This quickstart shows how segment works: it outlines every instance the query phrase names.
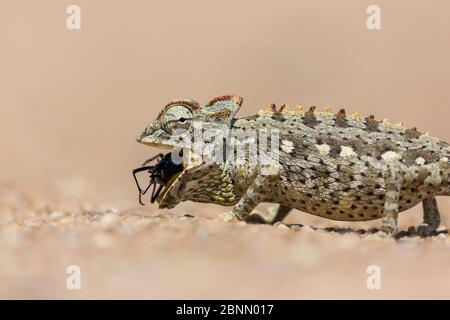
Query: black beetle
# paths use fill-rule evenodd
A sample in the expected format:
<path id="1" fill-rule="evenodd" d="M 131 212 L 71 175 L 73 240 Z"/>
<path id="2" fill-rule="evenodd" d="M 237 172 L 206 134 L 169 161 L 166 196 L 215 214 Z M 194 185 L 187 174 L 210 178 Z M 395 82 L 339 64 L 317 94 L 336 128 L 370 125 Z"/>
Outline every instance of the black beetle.
<path id="1" fill-rule="evenodd" d="M 150 187 L 153 186 L 152 194 L 150 199 L 153 204 L 161 192 L 163 188 L 170 180 L 174 175 L 182 171 L 183 167 L 182 163 L 178 164 L 174 163 L 171 157 L 171 152 L 164 155 L 161 153 L 145 161 L 141 167 L 137 168 L 132 171 L 134 179 L 136 183 L 139 193 L 139 204 L 144 205 L 142 201 L 142 196 L 146 194 Z M 148 171 L 150 175 L 150 181 L 148 186 L 143 190 L 140 186 L 136 176 L 137 172 Z M 149 166 L 147 164 L 155 160 L 158 159 L 157 165 Z M 180 157 L 182 156 L 182 152 L 180 152 Z M 155 188 L 158 183 L 159 187 Z"/>

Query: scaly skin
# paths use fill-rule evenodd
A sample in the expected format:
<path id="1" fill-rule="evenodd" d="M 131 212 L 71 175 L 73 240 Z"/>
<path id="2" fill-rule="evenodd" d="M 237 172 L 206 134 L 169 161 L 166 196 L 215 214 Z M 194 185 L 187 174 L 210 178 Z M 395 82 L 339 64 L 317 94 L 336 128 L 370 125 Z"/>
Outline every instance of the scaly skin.
<path id="1" fill-rule="evenodd" d="M 260 202 L 280 203 L 279 211 L 271 222 L 280 221 L 293 208 L 329 219 L 344 221 L 364 221 L 382 218 L 382 231 L 393 236 L 397 231 L 397 214 L 423 201 L 424 221 L 418 228 L 419 235 L 430 235 L 438 228 L 440 221 L 435 196 L 449 195 L 450 149 L 448 144 L 427 134 L 418 132 L 416 128 L 407 129 L 400 124 L 395 125 L 384 121 L 376 121 L 373 116 L 364 118 L 357 114 L 347 115 L 343 109 L 335 114 L 328 109 L 319 113 L 314 106 L 305 112 L 298 105 L 293 111 L 283 105 L 278 111 L 273 104 L 253 117 L 233 118 L 242 103 L 242 98 L 235 96 L 224 96 L 215 99 L 203 107 L 193 100 L 177 100 L 168 104 L 138 138 L 141 143 L 162 147 L 187 147 L 173 131 L 178 128 L 187 129 L 186 137 L 191 148 L 194 142 L 194 123 L 200 124 L 205 128 L 224 129 L 265 129 L 271 132 L 276 128 L 279 133 L 279 157 L 277 163 L 252 165 L 246 162 L 239 164 L 228 161 L 210 164 L 203 161 L 188 167 L 165 189 L 158 200 L 161 208 L 170 208 L 185 200 L 213 203 L 233 207 L 233 215 L 239 219 L 248 219 L 251 212 Z M 263 174 L 267 166 L 275 166 L 277 174 Z M 236 142 L 247 147 L 256 141 L 243 139 Z M 268 151 L 262 155 L 268 159 L 272 156 Z"/>

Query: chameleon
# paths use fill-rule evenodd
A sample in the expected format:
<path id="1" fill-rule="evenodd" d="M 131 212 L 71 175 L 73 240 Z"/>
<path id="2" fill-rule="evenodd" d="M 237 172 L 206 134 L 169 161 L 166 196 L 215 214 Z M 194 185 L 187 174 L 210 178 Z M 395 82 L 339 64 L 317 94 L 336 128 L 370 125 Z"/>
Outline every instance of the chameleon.
<path id="1" fill-rule="evenodd" d="M 195 144 L 195 126 L 200 125 L 220 131 L 235 132 L 239 130 L 264 130 L 278 133 L 277 160 L 254 165 L 245 160 L 240 162 L 224 160 L 210 163 L 201 159 L 181 166 L 179 170 L 172 172 L 157 200 L 160 208 L 172 208 L 182 201 L 209 203 L 233 207 L 229 214 L 235 219 L 249 221 L 253 219 L 266 223 L 280 222 L 294 209 L 325 218 L 340 221 L 365 221 L 381 219 L 380 232 L 387 236 L 395 236 L 398 232 L 398 214 L 420 203 L 423 208 L 423 222 L 417 226 L 417 233 L 422 236 L 431 236 L 440 225 L 440 214 L 435 196 L 450 196 L 449 180 L 450 166 L 450 145 L 428 134 L 418 131 L 416 127 L 406 128 L 402 123 L 393 124 L 386 120 L 376 120 L 373 115 L 365 117 L 357 113 L 347 114 L 344 108 L 335 113 L 329 107 L 320 112 L 315 106 L 304 109 L 299 105 L 291 108 L 287 105 L 277 108 L 273 103 L 253 116 L 237 118 L 236 115 L 244 99 L 235 95 L 225 95 L 213 99 L 203 106 L 191 99 L 176 99 L 165 105 L 155 120 L 151 122 L 137 138 L 138 142 L 150 146 L 175 150 Z M 256 206 L 262 202 L 276 204 L 277 208 L 273 215 L 264 217 L 253 213 Z M 259 142 L 252 139 L 231 139 L 231 143 L 249 146 Z M 259 151 L 265 160 L 273 158 L 270 152 Z M 263 173 L 268 165 L 275 168 L 271 174 Z M 181 140 L 180 129 L 184 132 Z M 189 144 L 180 143 L 184 139 Z"/>

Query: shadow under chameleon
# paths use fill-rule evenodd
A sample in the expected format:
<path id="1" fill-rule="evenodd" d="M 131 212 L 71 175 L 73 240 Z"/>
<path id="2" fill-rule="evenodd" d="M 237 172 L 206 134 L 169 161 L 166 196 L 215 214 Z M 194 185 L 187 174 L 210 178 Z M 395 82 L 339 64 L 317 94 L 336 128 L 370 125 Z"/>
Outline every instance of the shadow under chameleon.
<path id="1" fill-rule="evenodd" d="M 360 236 L 370 234 L 374 234 L 382 230 L 378 228 L 371 228 L 367 230 L 363 229 L 355 229 L 348 227 L 344 228 L 340 227 L 329 227 L 323 228 L 319 227 L 309 226 L 312 230 L 320 230 L 332 233 L 334 232 L 340 234 L 356 234 Z M 419 235 L 415 227 L 411 225 L 407 231 L 400 231 L 396 234 L 394 238 L 398 240 L 402 238 L 423 237 L 421 238 L 434 237 L 439 236 L 440 234 L 449 235 L 449 229 L 442 230 L 438 230 L 434 231 L 431 235 L 427 236 L 423 236 Z M 306 225 L 300 224 L 285 224 L 285 226 L 294 231 L 300 231 Z M 262 222 L 258 221 L 249 220 L 248 223 L 252 223 L 257 224 Z M 193 218 L 195 217 L 189 214 L 185 214 L 184 217 Z"/>
<path id="2" fill-rule="evenodd" d="M 332 233 L 335 232 L 341 234 L 349 234 L 353 233 L 359 235 L 374 234 L 382 230 L 376 228 L 371 228 L 367 230 L 363 229 L 355 229 L 347 227 L 348 228 L 334 227 L 330 227 L 322 228 L 310 226 L 309 227 L 314 230 L 320 230 Z M 419 235 L 414 226 L 410 226 L 407 231 L 400 231 L 396 234 L 394 238 L 398 240 L 398 239 L 405 238 L 420 237 L 424 238 L 437 236 L 441 234 L 449 234 L 448 228 L 444 230 L 434 231 L 430 236 L 423 236 Z M 300 231 L 305 225 L 299 224 L 288 224 L 287 227 L 292 230 Z"/>

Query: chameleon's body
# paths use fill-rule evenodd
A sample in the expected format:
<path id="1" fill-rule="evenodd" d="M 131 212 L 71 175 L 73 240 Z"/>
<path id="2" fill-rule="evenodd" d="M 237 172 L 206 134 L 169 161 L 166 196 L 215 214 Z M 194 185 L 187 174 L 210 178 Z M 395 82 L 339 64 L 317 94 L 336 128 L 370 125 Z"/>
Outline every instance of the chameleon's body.
<path id="1" fill-rule="evenodd" d="M 426 134 L 384 121 L 376 121 L 373 116 L 365 118 L 357 114 L 346 115 L 344 109 L 335 114 L 328 110 L 319 112 L 313 107 L 304 111 L 299 107 L 293 109 L 283 106 L 277 111 L 273 104 L 257 115 L 245 118 L 233 118 L 243 100 L 238 96 L 224 96 L 215 99 L 203 107 L 191 100 L 180 100 L 169 103 L 154 122 L 138 137 L 138 141 L 149 145 L 163 147 L 175 147 L 179 145 L 179 137 L 175 138 L 174 129 L 181 128 L 187 130 L 187 134 L 193 135 L 193 122 L 201 123 L 205 127 L 219 129 L 265 129 L 269 131 L 277 129 L 279 133 L 279 153 L 277 174 L 261 174 L 262 166 L 245 163 L 238 164 L 230 162 L 208 164 L 204 162 L 189 166 L 168 185 L 159 199 L 160 207 L 169 208 L 185 200 L 215 203 L 233 207 L 233 214 L 239 219 L 246 219 L 258 203 L 267 202 L 280 204 L 276 220 L 281 220 L 293 208 L 315 215 L 335 220 L 350 221 L 362 221 L 383 218 L 382 230 L 389 234 L 396 233 L 397 214 L 423 201 L 424 221 L 417 230 L 424 235 L 430 234 L 439 226 L 440 222 L 435 196 L 450 195 L 449 177 L 450 169 L 450 148 L 448 144 Z M 244 139 L 236 143 L 251 144 L 256 142 Z"/>

